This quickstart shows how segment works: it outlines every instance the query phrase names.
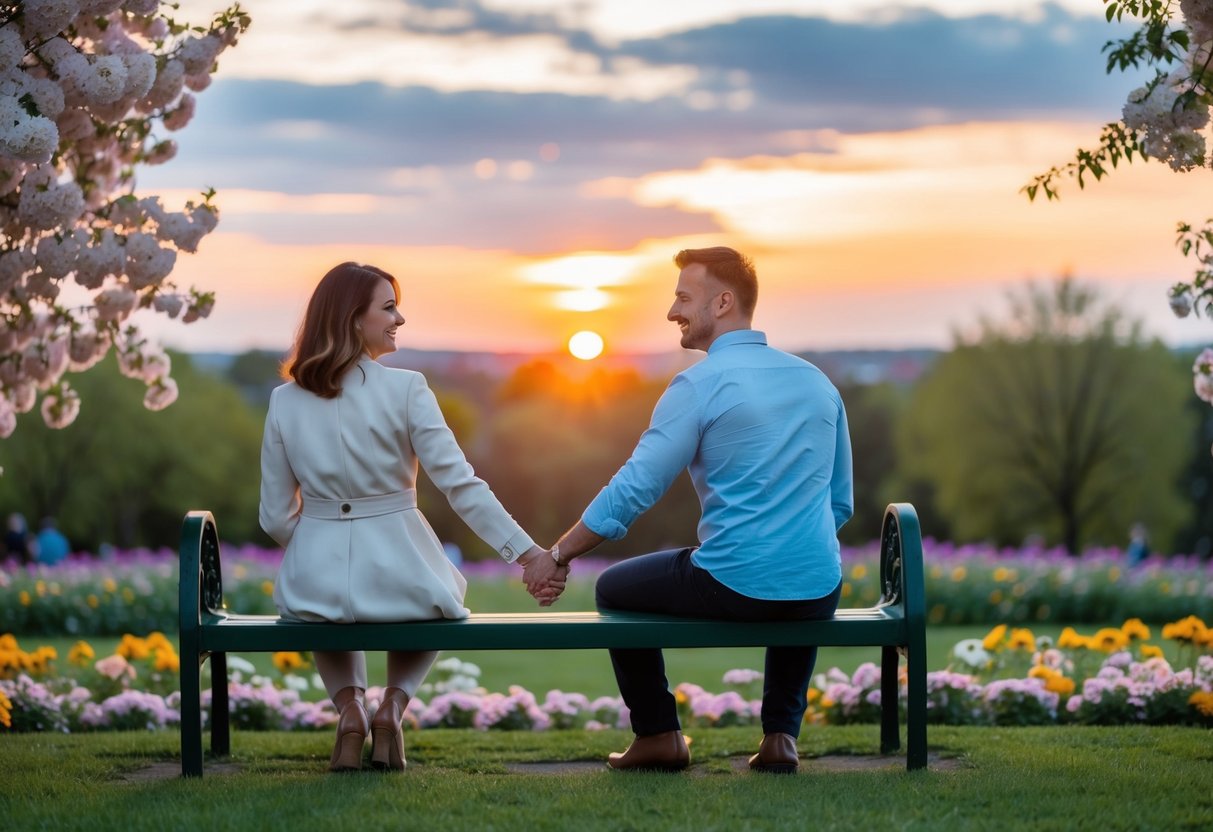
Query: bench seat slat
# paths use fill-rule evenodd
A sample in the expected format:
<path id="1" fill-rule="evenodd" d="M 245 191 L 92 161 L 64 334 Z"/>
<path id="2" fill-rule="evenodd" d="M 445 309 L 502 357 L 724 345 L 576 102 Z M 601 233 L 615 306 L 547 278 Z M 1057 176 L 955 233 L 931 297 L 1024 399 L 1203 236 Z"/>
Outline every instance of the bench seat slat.
<path id="1" fill-rule="evenodd" d="M 389 623 L 366 623 L 329 626 L 283 620 L 275 616 L 217 615 L 204 618 L 201 636 L 202 648 L 209 651 L 358 650 L 410 649 L 477 650 L 512 649 L 586 649 L 656 647 L 729 647 L 810 644 L 823 646 L 906 645 L 906 624 L 899 608 L 840 609 L 833 620 L 794 622 L 731 622 L 624 613 L 571 612 L 474 614 L 468 619 Z"/>

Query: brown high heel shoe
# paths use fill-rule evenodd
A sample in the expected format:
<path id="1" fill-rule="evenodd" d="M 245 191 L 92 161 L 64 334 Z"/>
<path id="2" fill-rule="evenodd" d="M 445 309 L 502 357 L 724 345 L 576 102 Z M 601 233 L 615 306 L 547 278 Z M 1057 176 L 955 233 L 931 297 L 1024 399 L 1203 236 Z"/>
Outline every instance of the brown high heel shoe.
<path id="1" fill-rule="evenodd" d="M 399 688 L 389 687 L 384 690 L 383 699 L 371 722 L 372 747 L 371 762 L 372 766 L 381 770 L 404 770 L 406 766 L 401 725 L 409 699 L 405 691 Z"/>
<path id="2" fill-rule="evenodd" d="M 333 772 L 357 771 L 361 769 L 363 748 L 369 729 L 369 722 L 364 699 L 364 689 L 348 685 L 335 693 L 333 701 L 338 713 L 337 736 L 329 768 Z"/>

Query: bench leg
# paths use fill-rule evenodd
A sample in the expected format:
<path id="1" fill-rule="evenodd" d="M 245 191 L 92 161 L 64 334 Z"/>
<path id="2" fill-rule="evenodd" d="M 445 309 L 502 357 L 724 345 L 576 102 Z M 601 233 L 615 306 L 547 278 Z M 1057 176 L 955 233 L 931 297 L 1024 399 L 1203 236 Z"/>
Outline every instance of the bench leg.
<path id="1" fill-rule="evenodd" d="M 211 732 L 211 748 L 213 756 L 226 756 L 230 754 L 230 718 L 228 680 L 226 653 L 213 653 L 211 657 L 212 685 Z"/>
<path id="2" fill-rule="evenodd" d="M 907 704 L 907 770 L 923 769 L 927 768 L 927 658 L 925 640 L 925 634 L 921 633 L 911 637 L 908 653 Z"/>
<path id="3" fill-rule="evenodd" d="M 884 646 L 882 650 L 881 681 L 881 731 L 880 750 L 882 754 L 892 753 L 900 749 L 898 706 L 898 683 L 899 655 L 896 647 Z"/>
<path id="4" fill-rule="evenodd" d="M 182 775 L 188 777 L 199 777 L 203 776 L 202 723 L 200 675 L 203 658 L 194 652 L 188 655 L 183 655 L 183 660 L 180 664 L 181 682 L 181 719 L 180 726 L 182 761 Z"/>

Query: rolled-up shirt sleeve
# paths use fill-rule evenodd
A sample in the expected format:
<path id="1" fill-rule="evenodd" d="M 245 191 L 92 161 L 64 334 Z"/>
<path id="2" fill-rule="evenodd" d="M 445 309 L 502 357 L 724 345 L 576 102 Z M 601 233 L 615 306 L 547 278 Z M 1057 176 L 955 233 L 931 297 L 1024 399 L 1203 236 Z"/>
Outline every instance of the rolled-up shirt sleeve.
<path id="1" fill-rule="evenodd" d="M 834 456 L 834 464 L 831 479 L 831 504 L 837 532 L 852 516 L 854 511 L 852 450 L 845 408 L 840 400 L 838 404 L 839 412 L 836 434 L 836 444 Z"/>
<path id="2" fill-rule="evenodd" d="M 680 472 L 688 466 L 697 451 L 701 436 L 700 413 L 694 385 L 682 376 L 676 376 L 655 406 L 650 425 L 641 437 L 632 455 L 583 512 L 582 521 L 592 532 L 608 539 L 621 539 L 636 519 L 655 504 L 668 489 Z"/>

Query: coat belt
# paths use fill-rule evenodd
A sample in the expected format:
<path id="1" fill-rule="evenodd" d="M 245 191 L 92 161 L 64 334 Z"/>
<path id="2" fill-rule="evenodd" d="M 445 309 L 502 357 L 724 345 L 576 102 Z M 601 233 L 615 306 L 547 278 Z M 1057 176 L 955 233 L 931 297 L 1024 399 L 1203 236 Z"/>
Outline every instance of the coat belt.
<path id="1" fill-rule="evenodd" d="M 302 515 L 309 517 L 328 520 L 350 520 L 389 514 L 416 508 L 417 504 L 415 488 L 401 491 L 367 497 L 342 499 L 326 499 L 303 494 Z"/>

